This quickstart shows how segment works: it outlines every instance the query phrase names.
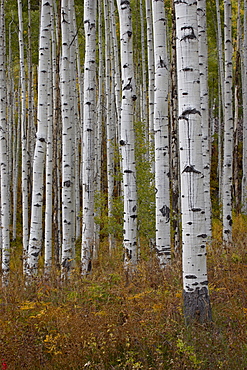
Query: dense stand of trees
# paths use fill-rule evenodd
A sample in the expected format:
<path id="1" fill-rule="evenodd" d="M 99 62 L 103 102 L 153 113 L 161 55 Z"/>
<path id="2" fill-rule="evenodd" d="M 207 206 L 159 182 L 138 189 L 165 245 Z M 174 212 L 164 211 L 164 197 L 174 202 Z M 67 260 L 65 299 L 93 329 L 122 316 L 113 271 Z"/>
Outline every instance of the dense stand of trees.
<path id="1" fill-rule="evenodd" d="M 0 17 L 0 93 L 1 219 L 2 283 L 7 286 L 11 254 L 11 241 L 17 238 L 17 215 L 21 214 L 23 259 L 23 272 L 30 279 L 40 271 L 40 259 L 44 259 L 45 273 L 49 274 L 53 266 L 59 267 L 63 278 L 69 277 L 76 265 L 76 243 L 81 241 L 80 266 L 82 275 L 88 274 L 92 268 L 102 237 L 108 237 L 110 254 L 119 243 L 123 244 L 124 267 L 129 275 L 135 272 L 143 243 L 150 243 L 163 269 L 182 252 L 183 258 L 183 269 L 185 316 L 188 322 L 196 318 L 203 322 L 211 319 L 206 262 L 206 246 L 211 240 L 212 212 L 223 218 L 222 236 L 224 243 L 232 243 L 232 214 L 234 210 L 233 193 L 238 199 L 234 204 L 241 204 L 242 211 L 246 212 L 246 33 L 246 2 L 238 1 L 238 13 L 235 4 L 232 10 L 231 0 L 207 2 L 203 0 L 173 1 L 107 1 L 85 0 L 83 4 L 77 1 L 53 0 L 10 3 L 1 0 Z M 233 144 L 237 147 L 243 142 L 242 162 L 234 162 Z M 237 25 L 234 17 L 238 17 L 239 54 L 232 35 Z M 242 180 L 241 196 L 232 188 Z M 234 68 L 241 68 L 242 79 L 232 78 L 238 73 Z M 242 164 L 243 177 L 236 169 Z M 210 185 L 210 175 L 214 185 L 213 191 Z M 210 54 L 207 47 L 210 42 Z"/>

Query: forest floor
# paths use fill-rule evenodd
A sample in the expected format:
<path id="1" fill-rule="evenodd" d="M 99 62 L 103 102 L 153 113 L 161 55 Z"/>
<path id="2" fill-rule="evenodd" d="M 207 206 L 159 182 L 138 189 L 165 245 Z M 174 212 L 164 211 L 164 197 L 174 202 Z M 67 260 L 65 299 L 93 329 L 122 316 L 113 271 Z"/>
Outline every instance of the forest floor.
<path id="1" fill-rule="evenodd" d="M 136 369 L 169 370 L 197 369 L 204 370 L 247 370 L 247 220 L 240 216 L 236 216 L 234 224 L 234 241 L 232 246 L 223 247 L 221 239 L 221 228 L 219 222 L 214 222 L 213 241 L 208 248 L 208 268 L 210 295 L 213 315 L 213 322 L 206 325 L 195 324 L 187 327 L 184 322 L 182 307 L 182 293 L 181 262 L 178 257 L 164 272 L 159 269 L 155 260 L 145 248 L 137 271 L 131 281 L 127 279 L 122 268 L 122 258 L 120 248 L 109 257 L 107 251 L 107 245 L 103 244 L 98 259 L 94 264 L 92 274 L 86 278 L 81 278 L 79 273 L 75 273 L 68 282 L 61 282 L 55 272 L 50 278 L 39 277 L 27 286 L 23 280 L 17 246 L 13 246 L 15 256 L 12 260 L 11 279 L 9 286 L 0 288 L 0 369 L 19 370 L 59 369 L 128 370 Z"/>

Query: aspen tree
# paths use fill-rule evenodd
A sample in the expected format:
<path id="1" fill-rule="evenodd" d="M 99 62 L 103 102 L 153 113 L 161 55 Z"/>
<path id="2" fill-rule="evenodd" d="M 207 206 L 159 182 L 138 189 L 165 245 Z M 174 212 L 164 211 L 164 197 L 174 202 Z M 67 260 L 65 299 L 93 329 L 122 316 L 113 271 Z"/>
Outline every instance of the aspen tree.
<path id="1" fill-rule="evenodd" d="M 46 153 L 47 129 L 48 107 L 48 73 L 51 56 L 51 9 L 52 5 L 51 1 L 42 0 L 41 7 L 40 37 L 39 42 L 39 55 L 38 78 L 38 96 L 37 119 L 38 126 L 37 127 L 33 167 L 33 181 L 32 196 L 31 217 L 30 232 L 27 263 L 28 269 L 27 273 L 32 275 L 37 273 L 39 256 L 43 243 L 43 239 L 42 234 L 43 230 L 42 219 L 43 212 L 42 211 L 43 206 L 44 186 L 45 155 Z"/>
<path id="2" fill-rule="evenodd" d="M 8 277 L 10 258 L 10 238 L 9 234 L 10 214 L 10 208 L 9 199 L 10 195 L 9 190 L 10 183 L 9 178 L 8 151 L 8 138 L 7 115 L 7 91 L 6 68 L 6 61 L 5 57 L 6 53 L 5 34 L 5 25 L 4 2 L 5 1 L 1 0 L 0 9 L 0 155 L 1 161 L 0 165 L 1 197 L 1 239 L 2 261 L 3 284 L 8 285 Z"/>
<path id="3" fill-rule="evenodd" d="M 231 20 L 232 17 L 231 12 L 231 0 L 224 0 L 224 35 L 225 61 L 224 94 L 224 139 L 223 172 L 222 192 L 223 192 L 222 200 L 223 206 L 223 241 L 232 243 L 232 187 L 233 165 L 233 109 L 232 78 L 232 43 Z"/>
<path id="4" fill-rule="evenodd" d="M 152 10 L 151 0 L 145 0 L 146 10 L 147 33 L 147 51 L 148 73 L 148 134 L 150 146 L 149 144 L 150 155 L 153 149 L 154 132 L 153 134 L 154 128 L 154 61 L 153 38 L 153 33 Z M 152 171 L 154 171 L 153 158 L 149 155 L 152 166 Z"/>
<path id="5" fill-rule="evenodd" d="M 243 93 L 242 91 L 243 107 L 243 162 L 242 166 L 243 170 L 242 183 L 242 212 L 247 215 L 247 0 L 244 0 L 244 10 L 243 41 L 243 64 L 242 81 L 242 85 Z"/>
<path id="6" fill-rule="evenodd" d="M 113 50 L 113 54 L 112 69 L 114 72 L 113 77 L 114 75 L 114 82 L 115 102 L 117 119 L 116 130 L 117 137 L 119 136 L 121 117 L 121 78 L 120 74 L 119 53 L 118 40 L 117 36 L 116 25 L 115 4 L 116 3 L 112 0 L 109 1 L 110 9 L 110 25 L 112 38 Z"/>
<path id="7" fill-rule="evenodd" d="M 114 99 L 112 81 L 112 57 L 111 59 L 112 51 L 112 35 L 110 21 L 110 12 L 108 1 L 104 0 L 104 9 L 105 29 L 110 31 L 105 34 L 105 84 L 106 106 L 106 141 L 107 169 L 108 209 L 108 216 L 109 220 L 112 218 L 113 206 L 114 178 L 114 147 L 115 141 L 114 112 L 115 114 L 114 105 Z M 110 231 L 108 241 L 109 239 L 109 250 L 111 251 L 114 247 L 114 237 Z"/>
<path id="8" fill-rule="evenodd" d="M 73 66 L 71 62 L 71 51 L 74 40 L 71 34 L 72 20 L 71 14 L 73 5 L 73 2 L 67 0 L 63 0 L 61 4 L 61 40 L 62 44 L 61 57 L 60 82 L 61 100 L 62 126 L 62 251 L 61 256 L 62 276 L 69 274 L 74 262 L 75 234 L 75 218 L 74 195 L 74 165 L 73 161 L 74 151 L 74 106 L 72 86 L 73 73 L 72 72 Z"/>
<path id="9" fill-rule="evenodd" d="M 81 260 L 82 274 L 84 275 L 90 271 L 92 267 L 92 255 L 94 244 L 94 180 L 95 176 L 94 171 L 94 159 L 95 155 L 94 136 L 94 130 L 96 113 L 95 98 L 96 76 L 96 66 L 95 68 L 96 59 L 96 0 L 86 0 L 84 3 L 84 20 L 85 42 L 84 82 L 84 101 L 83 124 L 83 164 L 82 168 L 83 188 L 83 214 L 82 237 L 82 245 Z"/>
<path id="10" fill-rule="evenodd" d="M 184 313 L 186 322 L 189 323 L 195 320 L 202 322 L 210 320 L 211 316 L 210 303 L 208 289 L 207 269 L 206 260 L 206 244 L 207 236 L 205 232 L 205 206 L 204 193 L 201 129 L 200 85 L 198 47 L 198 34 L 196 8 L 196 2 L 189 0 L 186 2 L 179 0 L 175 0 L 176 24 L 177 42 L 176 40 L 177 58 L 178 88 L 178 108 L 180 163 L 181 187 L 182 234 L 183 252 L 183 283 Z"/>
<path id="11" fill-rule="evenodd" d="M 52 69 L 51 58 L 48 65 L 48 76 L 47 111 L 47 133 L 46 156 L 46 162 L 45 169 L 46 167 L 45 178 L 45 189 L 46 193 L 45 198 L 45 239 L 44 244 L 45 250 L 44 257 L 45 273 L 49 273 L 52 265 L 52 226 L 53 204 L 52 186 L 53 182 L 53 93 L 53 71 Z"/>
<path id="12" fill-rule="evenodd" d="M 26 85 L 25 64 L 24 49 L 24 45 L 23 32 L 24 34 L 23 25 L 22 1 L 18 0 L 18 10 L 19 30 L 18 34 L 19 44 L 19 51 L 20 73 L 21 106 L 21 140 L 22 160 L 21 165 L 22 179 L 21 184 L 22 182 L 22 237 L 23 247 L 24 269 L 25 270 L 26 263 L 28 250 L 29 236 L 29 216 L 28 193 L 28 175 L 29 177 L 28 168 L 27 138 L 26 108 Z"/>
<path id="13" fill-rule="evenodd" d="M 104 111 L 104 91 L 103 87 L 104 75 L 104 66 L 103 43 L 103 31 L 102 33 L 103 25 L 103 20 L 102 20 L 104 13 L 102 10 L 104 4 L 100 1 L 98 1 L 98 50 L 98 56 L 99 60 L 98 65 L 98 95 L 96 112 L 97 120 L 96 118 L 97 124 L 95 132 L 95 171 L 96 181 L 95 190 L 97 195 L 100 195 L 101 189 L 101 171 L 102 167 L 101 163 L 102 149 L 102 131 Z M 100 240 L 100 222 L 95 222 L 95 237 L 94 235 L 95 245 L 93 251 L 93 258 L 96 259 L 98 255 Z M 101 206 L 99 205 L 95 210 L 95 215 L 99 220 L 101 212 Z"/>
<path id="14" fill-rule="evenodd" d="M 148 110 L 147 103 L 147 81 L 146 60 L 146 44 L 145 31 L 143 6 L 143 2 L 144 1 L 140 0 L 140 12 L 141 32 L 141 43 L 142 51 L 141 55 L 142 73 L 142 79 L 141 90 L 142 98 L 140 102 L 140 108 L 141 112 L 140 117 L 141 115 L 141 121 L 143 121 L 147 123 Z M 148 143 L 148 138 L 147 134 L 148 132 L 146 128 L 146 140 Z"/>
<path id="15" fill-rule="evenodd" d="M 155 177 L 156 199 L 156 249 L 160 264 L 163 268 L 167 264 L 171 257 L 170 236 L 170 202 L 169 179 L 169 141 L 168 118 L 168 92 L 169 70 L 166 43 L 166 23 L 164 5 L 163 0 L 153 0 L 152 4 L 153 24 L 154 48 L 155 76 L 154 105 L 154 129 L 155 151 Z"/>
<path id="16" fill-rule="evenodd" d="M 125 254 L 124 255 L 124 262 L 126 270 L 134 270 L 137 263 L 138 256 L 137 237 L 137 199 L 136 176 L 135 153 L 135 140 L 133 120 L 133 115 L 134 101 L 136 100 L 133 56 L 132 35 L 133 37 L 132 26 L 132 19 L 130 1 L 117 1 L 120 24 L 120 44 L 122 87 L 121 125 L 121 131 L 119 144 L 121 148 L 122 162 L 123 184 L 124 214 L 124 238 L 123 242 Z"/>
<path id="17" fill-rule="evenodd" d="M 177 118 L 178 114 L 177 112 L 178 108 L 177 97 L 177 80 L 176 57 L 176 30 L 175 11 L 174 2 L 172 2 L 172 32 L 171 59 L 170 64 L 171 62 L 170 99 L 170 166 L 170 175 L 171 197 L 171 223 L 172 241 L 174 245 L 174 253 L 180 253 L 181 249 L 181 218 L 180 195 L 180 179 L 178 147 L 178 122 Z"/>
<path id="18" fill-rule="evenodd" d="M 223 114 L 223 122 L 224 120 L 224 109 L 222 109 L 224 105 L 224 61 L 222 41 L 222 32 L 221 28 L 222 21 L 221 23 L 220 7 L 219 0 L 216 0 L 216 5 L 217 27 L 217 46 L 218 58 L 219 80 L 219 109 L 218 140 L 218 167 L 219 189 L 219 195 L 220 203 L 222 203 L 222 198 L 223 194 L 222 189 L 222 149 L 223 145 L 222 134 L 222 118 L 221 109 Z"/>
<path id="19" fill-rule="evenodd" d="M 210 185 L 210 143 L 209 114 L 208 87 L 208 61 L 207 38 L 206 11 L 206 0 L 198 0 L 197 3 L 198 36 L 198 41 L 200 81 L 200 92 L 201 108 L 202 124 L 201 122 L 202 130 L 202 152 L 203 156 L 204 176 L 204 188 L 205 206 L 206 228 L 206 233 L 208 236 L 208 241 L 210 241 L 212 232 L 211 219 L 211 208 Z"/>

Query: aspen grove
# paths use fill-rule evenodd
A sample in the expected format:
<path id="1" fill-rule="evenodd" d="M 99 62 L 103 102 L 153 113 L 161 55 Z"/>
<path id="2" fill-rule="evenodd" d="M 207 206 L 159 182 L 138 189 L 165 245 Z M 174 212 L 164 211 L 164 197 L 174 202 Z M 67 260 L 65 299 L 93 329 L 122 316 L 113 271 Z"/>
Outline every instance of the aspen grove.
<path id="1" fill-rule="evenodd" d="M 181 270 L 184 313 L 186 324 L 196 321 L 203 323 L 212 321 L 207 264 L 207 249 L 212 243 L 212 221 L 217 217 L 221 221 L 222 248 L 235 248 L 232 233 L 234 214 L 247 211 L 246 167 L 247 157 L 246 141 L 247 9 L 246 1 L 238 0 L 238 6 L 230 0 L 132 0 L 72 0 L 30 0 L 13 2 L 1 0 L 0 13 L 0 187 L 1 226 L 0 231 L 2 286 L 8 289 L 11 278 L 14 255 L 13 246 L 18 242 L 24 282 L 28 285 L 40 276 L 48 277 L 55 272 L 61 282 L 69 281 L 78 272 L 82 280 L 88 278 L 96 267 L 102 245 L 106 245 L 110 257 L 122 250 L 122 267 L 128 283 L 138 274 L 138 267 L 144 258 L 155 256 L 159 270 L 172 269 L 176 261 L 183 261 Z"/>

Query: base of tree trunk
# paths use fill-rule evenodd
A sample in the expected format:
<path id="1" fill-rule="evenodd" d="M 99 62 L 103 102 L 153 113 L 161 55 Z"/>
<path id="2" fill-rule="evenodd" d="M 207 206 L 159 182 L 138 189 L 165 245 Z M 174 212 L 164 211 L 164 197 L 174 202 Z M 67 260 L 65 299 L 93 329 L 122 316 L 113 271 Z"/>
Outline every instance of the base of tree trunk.
<path id="1" fill-rule="evenodd" d="M 183 291 L 184 307 L 184 315 L 186 324 L 190 324 L 194 322 L 204 323 L 212 321 L 212 315 L 210 301 L 207 287 L 202 287 L 201 289 L 199 288 L 191 292 Z"/>

